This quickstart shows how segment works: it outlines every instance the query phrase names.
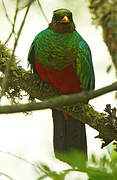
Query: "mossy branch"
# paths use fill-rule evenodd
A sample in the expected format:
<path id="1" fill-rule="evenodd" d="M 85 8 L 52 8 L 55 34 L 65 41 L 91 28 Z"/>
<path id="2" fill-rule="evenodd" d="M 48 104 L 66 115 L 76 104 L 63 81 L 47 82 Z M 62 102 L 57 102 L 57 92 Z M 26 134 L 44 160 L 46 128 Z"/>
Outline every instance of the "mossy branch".
<path id="1" fill-rule="evenodd" d="M 117 73 L 117 0 L 94 0 L 89 0 L 89 4 L 90 11 L 91 9 L 93 23 L 97 25 L 95 26 L 102 26 L 103 38 L 107 46 L 109 51 L 112 58 L 112 61 L 115 67 Z"/>
<path id="2" fill-rule="evenodd" d="M 13 56 L 12 62 L 10 67 L 9 74 L 4 95 L 11 99 L 14 103 L 17 98 L 19 99 L 24 97 L 21 94 L 22 91 L 25 91 L 27 95 L 28 95 L 33 99 L 38 98 L 36 99 L 45 100 L 41 103 L 31 103 L 23 105 L 15 105 L 4 107 L 1 106 L 0 109 L 1 113 L 10 113 L 10 111 L 21 112 L 32 110 L 47 108 L 56 108 L 62 111 L 64 111 L 71 115 L 77 119 L 89 125 L 95 129 L 99 131 L 99 137 L 106 139 L 113 140 L 117 140 L 117 136 L 116 129 L 108 123 L 110 123 L 108 116 L 103 113 L 100 113 L 94 110 L 94 108 L 87 104 L 83 104 L 80 102 L 86 102 L 90 99 L 97 97 L 105 93 L 115 90 L 117 90 L 117 82 L 112 84 L 112 85 L 100 89 L 95 91 L 83 92 L 79 94 L 70 95 L 63 95 L 59 97 L 55 97 L 56 96 L 60 95 L 60 93 L 54 89 L 53 89 L 51 85 L 40 80 L 38 76 L 30 71 L 25 71 L 20 65 L 19 67 L 16 61 L 17 57 Z M 8 49 L 2 44 L 0 42 L 0 71 L 2 72 L 2 76 L 4 76 L 5 67 L 6 67 L 9 61 L 10 57 L 10 53 Z M 0 86 L 2 81 L 3 77 L 1 77 L 0 80 Z M 54 97 L 56 98 L 48 100 L 46 99 L 48 99 Z"/>
<path id="3" fill-rule="evenodd" d="M 44 101 L 39 103 L 33 102 L 25 104 L 18 104 L 12 105 L 0 106 L 0 114 L 13 113 L 24 112 L 28 111 L 32 111 L 44 109 L 51 108 L 51 109 L 54 108 L 62 110 L 62 108 L 66 109 L 65 105 L 66 106 L 76 106 L 74 105 L 85 106 L 82 104 L 85 104 L 88 108 L 87 102 L 91 99 L 95 98 L 101 95 L 103 95 L 109 92 L 117 90 L 117 82 L 116 82 L 111 85 L 104 87 L 94 91 L 95 90 L 88 91 L 84 91 L 80 93 L 68 95 L 62 95 L 51 98 L 47 99 L 49 100 L 44 100 Z M 86 120 L 81 120 L 86 123 L 88 123 L 84 121 Z M 65 111 L 69 112 L 68 110 Z"/>

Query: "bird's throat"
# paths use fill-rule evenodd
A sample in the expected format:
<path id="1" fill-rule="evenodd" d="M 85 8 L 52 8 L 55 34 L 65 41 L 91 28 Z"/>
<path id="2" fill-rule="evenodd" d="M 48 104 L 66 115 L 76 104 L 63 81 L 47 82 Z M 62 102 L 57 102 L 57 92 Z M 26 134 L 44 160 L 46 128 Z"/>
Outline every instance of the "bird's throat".
<path id="1" fill-rule="evenodd" d="M 73 22 L 67 23 L 57 23 L 51 22 L 49 25 L 49 29 L 53 30 L 55 32 L 60 33 L 71 32 L 75 30 L 75 26 Z"/>

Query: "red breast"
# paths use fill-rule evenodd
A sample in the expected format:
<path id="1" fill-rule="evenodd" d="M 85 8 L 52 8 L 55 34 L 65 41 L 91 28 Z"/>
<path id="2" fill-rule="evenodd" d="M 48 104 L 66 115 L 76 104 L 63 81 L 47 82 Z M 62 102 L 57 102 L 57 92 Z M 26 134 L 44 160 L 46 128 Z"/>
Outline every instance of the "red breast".
<path id="1" fill-rule="evenodd" d="M 52 86 L 59 90 L 61 93 L 66 94 L 81 92 L 82 90 L 80 86 L 80 82 L 73 67 L 73 65 L 70 66 L 61 71 L 60 71 L 46 67 L 42 67 L 44 66 L 41 64 L 36 60 L 35 61 L 35 66 L 40 78 L 44 81 L 49 83 L 53 85 Z"/>

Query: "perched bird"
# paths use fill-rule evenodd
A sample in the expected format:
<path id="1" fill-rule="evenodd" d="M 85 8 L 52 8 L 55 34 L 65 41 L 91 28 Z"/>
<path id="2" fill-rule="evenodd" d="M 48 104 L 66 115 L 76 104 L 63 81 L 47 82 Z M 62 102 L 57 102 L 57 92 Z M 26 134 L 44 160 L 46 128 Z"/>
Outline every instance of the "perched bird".
<path id="1" fill-rule="evenodd" d="M 44 30 L 38 34 L 34 39 L 31 45 L 28 56 L 28 61 L 33 71 L 37 73 L 42 80 L 49 83 L 62 94 L 67 94 L 78 93 L 84 90 L 89 90 L 94 89 L 95 83 L 95 79 L 90 49 L 88 45 L 85 41 L 75 29 L 75 26 L 73 20 L 71 11 L 67 9 L 58 9 L 53 12 L 52 20 L 47 29 Z M 67 151 L 71 149 L 75 149 L 87 152 L 87 144 L 86 139 L 85 124 L 62 112 L 52 109 L 53 122 L 54 126 L 53 140 L 54 146 L 54 151 L 56 152 Z"/>

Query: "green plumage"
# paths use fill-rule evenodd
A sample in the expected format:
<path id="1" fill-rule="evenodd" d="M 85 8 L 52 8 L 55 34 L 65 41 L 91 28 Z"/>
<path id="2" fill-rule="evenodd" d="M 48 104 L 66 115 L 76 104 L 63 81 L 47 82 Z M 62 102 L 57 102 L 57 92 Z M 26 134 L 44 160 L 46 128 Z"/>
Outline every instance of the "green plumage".
<path id="1" fill-rule="evenodd" d="M 53 85 L 51 82 L 55 81 L 54 84 L 60 82 L 58 89 L 61 89 L 61 86 L 65 87 L 63 92 L 69 92 L 68 88 L 72 89 L 72 92 L 80 92 L 81 88 L 85 90 L 90 89 L 94 89 L 95 83 L 95 79 L 90 49 L 88 45 L 85 41 L 75 29 L 75 26 L 72 18 L 72 14 L 69 10 L 65 9 L 59 9 L 54 12 L 51 24 L 50 23 L 48 28 L 38 34 L 35 38 L 30 48 L 28 56 L 28 60 L 34 72 L 38 72 L 38 75 L 42 74 L 42 76 L 47 78 L 46 82 L 49 76 L 50 84 Z M 73 149 L 81 150 L 87 153 L 87 145 L 86 140 L 85 125 L 81 122 L 77 120 L 70 116 L 66 119 L 63 113 L 56 110 L 52 109 L 53 122 L 54 126 L 53 140 L 54 146 L 54 152 L 67 151 Z M 72 71 L 68 71 L 68 74 L 65 74 L 65 70 L 70 68 L 68 67 L 72 68 Z M 80 89 L 74 90 L 76 85 L 79 85 Z M 61 71 L 63 74 L 62 79 L 60 75 Z M 63 86 L 67 84 L 67 82 L 69 86 Z M 35 61 L 37 63 L 35 66 Z M 74 84 L 71 83 L 74 82 Z M 49 73 L 48 71 L 49 68 Z M 55 72 L 53 73 L 50 72 Z"/>
<path id="2" fill-rule="evenodd" d="M 73 32 L 61 33 L 57 33 L 52 31 L 51 29 L 47 28 L 36 36 L 31 46 L 29 53 L 29 59 L 30 63 L 32 60 L 32 56 L 35 56 L 38 61 L 42 64 L 54 69 L 61 71 L 65 68 L 69 66 L 76 60 L 76 64 L 75 69 L 80 80 L 81 86 L 85 89 L 93 89 L 94 87 L 95 81 L 93 68 L 91 54 L 90 50 L 87 44 L 75 29 Z"/>

